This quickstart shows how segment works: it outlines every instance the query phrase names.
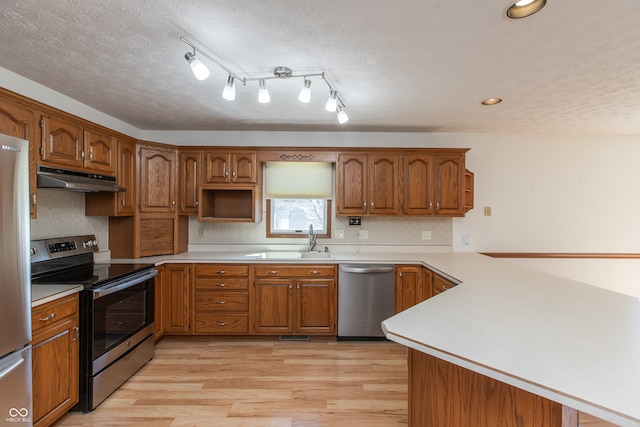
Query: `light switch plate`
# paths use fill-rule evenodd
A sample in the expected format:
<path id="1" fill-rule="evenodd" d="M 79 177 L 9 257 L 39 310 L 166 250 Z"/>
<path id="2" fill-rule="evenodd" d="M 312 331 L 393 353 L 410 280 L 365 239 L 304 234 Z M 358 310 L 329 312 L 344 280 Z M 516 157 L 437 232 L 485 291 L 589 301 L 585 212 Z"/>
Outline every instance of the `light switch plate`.
<path id="1" fill-rule="evenodd" d="M 338 239 L 344 239 L 344 230 L 335 230 L 335 238 Z"/>
<path id="2" fill-rule="evenodd" d="M 359 238 L 362 239 L 367 239 L 369 238 L 368 234 L 368 230 L 360 230 L 359 233 Z"/>
<path id="3" fill-rule="evenodd" d="M 431 240 L 432 236 L 431 231 L 422 231 L 422 240 Z"/>

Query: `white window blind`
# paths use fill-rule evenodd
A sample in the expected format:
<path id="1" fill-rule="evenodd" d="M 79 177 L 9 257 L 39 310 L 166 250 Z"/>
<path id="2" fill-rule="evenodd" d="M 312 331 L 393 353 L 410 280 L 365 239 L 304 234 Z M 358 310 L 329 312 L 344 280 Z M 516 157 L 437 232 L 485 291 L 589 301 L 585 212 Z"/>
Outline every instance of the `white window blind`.
<path id="1" fill-rule="evenodd" d="M 332 195 L 332 164 L 327 162 L 266 162 L 265 166 L 265 186 L 266 198 L 271 199 L 331 199 Z"/>

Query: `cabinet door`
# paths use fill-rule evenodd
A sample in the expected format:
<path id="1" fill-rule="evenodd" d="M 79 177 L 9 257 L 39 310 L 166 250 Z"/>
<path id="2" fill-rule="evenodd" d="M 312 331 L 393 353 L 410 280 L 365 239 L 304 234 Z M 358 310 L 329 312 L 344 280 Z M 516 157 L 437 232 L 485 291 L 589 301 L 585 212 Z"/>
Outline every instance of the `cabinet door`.
<path id="1" fill-rule="evenodd" d="M 280 279 L 275 278 L 271 279 L 255 279 L 254 298 L 252 303 L 254 311 L 254 333 L 285 334 L 293 332 L 293 293 L 293 281 L 285 278 Z"/>
<path id="2" fill-rule="evenodd" d="M 144 213 L 161 212 L 174 213 L 176 206 L 176 164 L 177 162 L 175 150 L 168 150 L 143 146 L 140 149 L 140 188 L 139 192 L 140 202 L 140 212 Z"/>
<path id="3" fill-rule="evenodd" d="M 420 301 L 421 292 L 422 276 L 421 267 L 417 266 L 398 266 L 396 269 L 396 299 L 395 304 L 396 312 L 402 311 L 411 307 Z"/>
<path id="4" fill-rule="evenodd" d="M 307 334 L 313 334 L 332 335 L 336 334 L 336 328 L 337 318 L 336 309 L 337 305 L 335 280 L 330 279 L 296 279 L 295 284 L 296 288 L 295 299 L 295 332 Z"/>
<path id="5" fill-rule="evenodd" d="M 416 302 L 421 302 L 433 296 L 433 290 L 432 288 L 433 278 L 435 275 L 432 271 L 425 267 L 422 267 L 422 285 L 419 293 L 418 294 L 418 301 Z"/>
<path id="6" fill-rule="evenodd" d="M 179 213 L 187 215 L 198 213 L 198 186 L 201 180 L 200 178 L 202 163 L 202 151 L 180 151 L 179 156 Z"/>
<path id="7" fill-rule="evenodd" d="M 79 168 L 83 167 L 84 148 L 82 131 L 80 127 L 74 124 L 52 116 L 50 117 L 43 116 L 41 122 L 42 133 L 41 148 L 41 162 L 56 165 L 69 166 Z"/>
<path id="8" fill-rule="evenodd" d="M 155 278 L 154 295 L 154 338 L 156 342 L 164 335 L 163 310 L 163 288 L 164 266 L 156 267 L 158 274 Z"/>
<path id="9" fill-rule="evenodd" d="M 231 163 L 230 154 L 226 152 L 210 151 L 205 151 L 205 183 L 227 183 L 231 182 Z"/>
<path id="10" fill-rule="evenodd" d="M 403 213 L 411 215 L 431 215 L 434 211 L 434 204 L 433 159 L 432 155 L 406 155 L 404 162 L 404 194 Z"/>
<path id="11" fill-rule="evenodd" d="M 93 130 L 84 130 L 84 147 L 85 153 L 83 166 L 89 169 L 93 172 L 102 173 L 109 175 L 116 175 L 116 158 L 117 142 L 115 137 Z"/>
<path id="12" fill-rule="evenodd" d="M 452 154 L 448 155 L 435 155 L 435 180 L 436 186 L 435 190 L 436 200 L 436 205 L 435 214 L 441 216 L 464 216 L 464 179 L 465 175 L 464 156 L 457 154 Z"/>
<path id="13" fill-rule="evenodd" d="M 369 195 L 368 206 L 369 213 L 374 214 L 397 214 L 399 202 L 399 163 L 397 155 L 392 155 L 383 154 L 379 155 L 369 155 L 368 191 Z"/>
<path id="14" fill-rule="evenodd" d="M 137 189 L 136 182 L 136 162 L 135 143 L 119 140 L 118 143 L 118 151 L 117 180 L 118 184 L 127 190 L 118 194 L 118 198 L 117 215 L 131 215 L 135 214 L 136 208 L 136 193 Z"/>
<path id="15" fill-rule="evenodd" d="M 37 189 L 35 169 L 35 160 L 34 151 L 36 147 L 35 140 L 35 111 L 19 104 L 2 99 L 0 99 L 0 133 L 31 141 L 30 142 L 30 191 L 31 219 L 36 218 L 37 209 L 36 208 L 36 195 Z"/>
<path id="16" fill-rule="evenodd" d="M 232 171 L 231 182 L 238 183 L 256 183 L 257 173 L 257 164 L 256 153 L 232 153 L 230 159 L 232 166 Z"/>
<path id="17" fill-rule="evenodd" d="M 368 157 L 366 154 L 341 154 L 338 158 L 338 165 L 336 175 L 336 182 L 337 213 L 345 215 L 354 214 L 363 214 L 367 213 L 367 207 L 368 183 L 367 179 Z"/>
<path id="18" fill-rule="evenodd" d="M 190 276 L 190 266 L 182 264 L 168 264 L 164 266 L 163 278 L 163 293 L 162 297 L 163 309 L 162 313 L 164 330 L 165 334 L 188 334 L 190 331 L 190 286 L 189 282 Z"/>

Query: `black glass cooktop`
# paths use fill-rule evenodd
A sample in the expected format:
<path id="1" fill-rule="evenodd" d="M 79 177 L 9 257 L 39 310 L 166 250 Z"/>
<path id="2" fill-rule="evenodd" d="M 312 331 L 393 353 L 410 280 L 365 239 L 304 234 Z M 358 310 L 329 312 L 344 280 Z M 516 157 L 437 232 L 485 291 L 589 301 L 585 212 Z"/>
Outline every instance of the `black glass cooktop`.
<path id="1" fill-rule="evenodd" d="M 109 282 L 121 279 L 147 269 L 153 268 L 154 264 L 147 264 L 137 263 L 131 264 L 109 263 L 90 263 L 72 267 L 59 263 L 56 265 L 49 265 L 45 272 L 44 266 L 32 265 L 32 284 L 83 284 L 87 288 L 93 288 L 102 286 Z"/>

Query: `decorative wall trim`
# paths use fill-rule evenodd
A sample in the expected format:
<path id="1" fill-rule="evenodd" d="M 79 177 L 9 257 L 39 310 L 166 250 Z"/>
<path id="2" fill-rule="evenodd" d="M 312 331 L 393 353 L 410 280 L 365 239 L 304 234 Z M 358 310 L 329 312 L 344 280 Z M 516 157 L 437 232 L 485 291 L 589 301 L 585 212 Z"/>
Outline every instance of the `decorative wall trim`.
<path id="1" fill-rule="evenodd" d="M 563 258 L 586 259 L 640 259 L 640 254 L 628 253 L 561 253 L 523 252 L 481 252 L 481 254 L 495 258 Z"/>

